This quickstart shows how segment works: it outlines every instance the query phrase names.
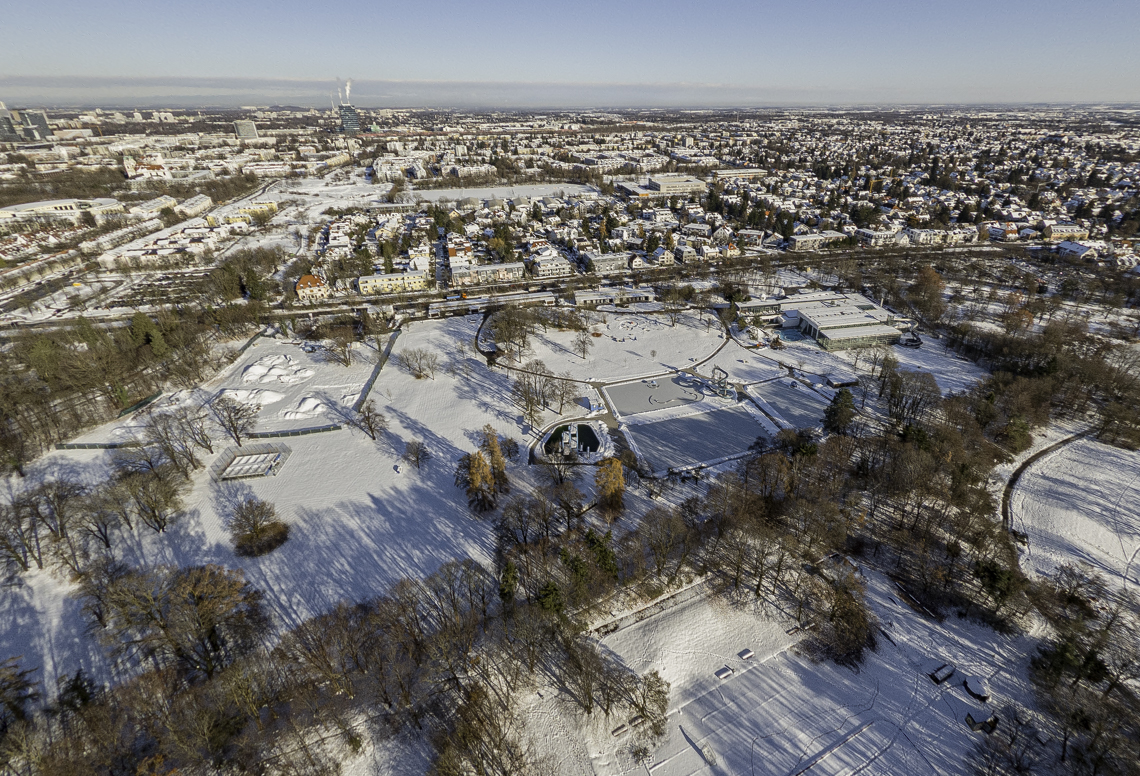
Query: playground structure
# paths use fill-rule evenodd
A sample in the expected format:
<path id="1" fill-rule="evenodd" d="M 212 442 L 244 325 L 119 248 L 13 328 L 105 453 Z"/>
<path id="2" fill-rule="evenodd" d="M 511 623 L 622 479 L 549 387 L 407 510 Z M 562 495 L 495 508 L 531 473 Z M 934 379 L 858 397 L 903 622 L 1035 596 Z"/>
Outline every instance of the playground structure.
<path id="1" fill-rule="evenodd" d="M 722 398 L 731 398 L 733 391 L 728 382 L 728 373 L 719 366 L 714 366 L 710 385 L 716 394 Z"/>

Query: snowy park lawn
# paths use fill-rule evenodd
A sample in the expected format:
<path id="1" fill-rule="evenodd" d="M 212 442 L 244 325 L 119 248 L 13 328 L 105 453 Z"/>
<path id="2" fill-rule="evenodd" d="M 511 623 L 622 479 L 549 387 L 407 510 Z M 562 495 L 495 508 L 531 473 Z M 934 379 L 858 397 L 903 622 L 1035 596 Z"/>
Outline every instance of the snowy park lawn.
<path id="1" fill-rule="evenodd" d="M 898 359 L 900 369 L 915 371 L 924 371 L 932 374 L 944 395 L 968 391 L 975 383 L 988 377 L 988 372 L 967 359 L 959 358 L 939 341 L 924 337 L 922 348 L 896 346 L 891 349 L 892 354 Z"/>
<path id="2" fill-rule="evenodd" d="M 458 457 L 477 448 L 480 429 L 490 422 L 501 434 L 518 439 L 524 450 L 531 437 L 523 434 L 518 411 L 509 401 L 510 374 L 490 370 L 468 349 L 466 359 L 459 354 L 459 341 L 472 342 L 478 317 L 416 323 L 398 338 L 394 353 L 409 348 L 436 348 L 444 365 L 433 379 L 418 380 L 389 361 L 370 395 L 389 422 L 389 429 L 375 442 L 353 427 L 285 440 L 293 452 L 276 477 L 215 483 L 204 469 L 197 471 L 185 500 L 185 515 L 160 536 L 144 527 L 119 538 L 115 553 L 131 565 L 171 564 L 185 566 L 212 563 L 243 569 L 249 581 L 264 593 L 278 630 L 292 626 L 345 600 L 360 600 L 382 593 L 389 584 L 404 576 L 423 577 L 453 558 L 470 557 L 490 566 L 493 547 L 491 523 L 474 518 L 453 479 Z M 23 667 L 43 669 L 38 676 L 50 688 L 58 675 L 82 666 L 95 677 L 109 678 L 112 674 L 90 637 L 71 584 L 44 571 L 22 576 L 0 599 L 0 653 L 24 656 Z M 261 559 L 236 557 L 224 520 L 236 500 L 251 495 L 273 503 L 291 528 L 289 542 Z M 30 468 L 27 484 L 64 473 L 94 483 L 107 476 L 111 452 L 103 450 L 53 451 Z M 251 349 L 236 369 L 227 372 L 226 379 L 241 386 L 242 365 L 256 364 L 266 355 L 295 352 L 274 344 Z M 401 460 L 407 441 L 424 441 L 433 458 L 421 471 Z M 322 378 L 320 372 L 297 383 L 280 383 L 282 391 L 301 392 Z M 218 436 L 206 467 L 229 445 Z M 512 479 L 526 479 L 522 464 L 510 466 Z M 551 423 L 559 416 L 548 412 L 543 422 Z"/>
<path id="3" fill-rule="evenodd" d="M 603 335 L 591 338 L 593 344 L 586 359 L 582 359 L 573 349 L 576 332 L 551 329 L 546 332 L 539 331 L 530 341 L 534 353 L 526 358 L 540 360 L 555 373 L 569 372 L 578 379 L 609 381 L 652 375 L 687 367 L 712 355 L 724 342 L 723 331 L 715 321 L 707 327 L 696 311 L 682 314 L 674 327 L 664 315 L 633 313 L 590 313 L 591 331 Z"/>
<path id="4" fill-rule="evenodd" d="M 776 360 L 770 357 L 774 352 L 767 349 L 747 349 L 734 340 L 711 360 L 699 367 L 697 371 L 702 375 L 711 377 L 714 367 L 719 367 L 728 372 L 730 383 L 751 384 L 787 375 L 787 369 Z"/>
<path id="5" fill-rule="evenodd" d="M 1045 455 L 1024 472 L 1013 492 L 1010 504 L 1014 528 L 1028 535 L 1028 545 L 1021 557 L 1022 568 L 1038 574 L 1050 574 L 1062 563 L 1087 562 L 1112 582 L 1140 585 L 1140 511 L 1136 506 L 1140 497 L 1140 452 L 1125 451 L 1090 439 L 1081 439 Z"/>
<path id="6" fill-rule="evenodd" d="M 798 333 L 798 332 L 781 332 L 783 347 L 779 350 L 767 348 L 757 351 L 757 355 L 765 359 L 802 372 L 822 382 L 829 376 L 846 379 L 854 375 L 851 365 L 840 357 L 841 352 L 829 352 L 822 349 L 813 340 Z"/>
<path id="7" fill-rule="evenodd" d="M 984 718 L 1011 702 L 1031 703 L 1026 671 L 1033 640 L 1002 636 L 983 626 L 954 618 L 941 623 L 922 618 L 895 598 L 892 583 L 878 573 L 868 575 L 868 597 L 889 639 L 879 636 L 876 652 L 869 652 L 857 671 L 826 662 L 816 663 L 786 647 L 794 640 L 785 633 L 791 624 L 700 598 L 604 638 L 601 643 L 639 673 L 656 668 L 672 685 L 668 733 L 646 767 L 655 776 L 703 774 L 791 774 L 810 766 L 810 774 L 968 774 L 965 758 L 982 735 L 970 732 L 964 721 L 967 713 Z M 593 730 L 586 743 L 595 773 L 625 774 L 644 773 L 646 766 L 636 766 L 628 752 L 628 742 Z M 987 705 L 966 694 L 960 678 L 968 673 L 987 677 L 993 696 Z M 955 678 L 936 686 L 926 674 L 946 662 L 956 666 Z M 734 672 L 725 680 L 714 673 L 728 665 Z M 737 654 L 750 648 L 756 656 L 744 661 Z M 549 724 L 548 718 L 535 714 L 535 725 Z M 537 727 L 539 745 L 550 739 Z"/>

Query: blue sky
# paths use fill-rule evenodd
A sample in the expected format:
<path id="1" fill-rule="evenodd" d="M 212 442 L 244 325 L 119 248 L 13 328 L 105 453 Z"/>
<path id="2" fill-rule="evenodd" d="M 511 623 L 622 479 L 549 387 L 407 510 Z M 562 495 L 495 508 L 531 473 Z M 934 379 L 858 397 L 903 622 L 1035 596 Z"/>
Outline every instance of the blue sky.
<path id="1" fill-rule="evenodd" d="M 15 103 L 277 103 L 326 104 L 336 77 L 355 79 L 354 102 L 363 105 L 697 105 L 1016 102 L 1140 102 L 1140 57 L 1135 42 L 1140 23 L 1140 1 L 1104 0 L 1064 3 L 1053 0 L 968 0 L 935 4 L 888 0 L 712 1 L 583 0 L 546 6 L 531 2 L 388 2 L 261 0 L 163 2 L 54 0 L 5 4 L 0 55 L 0 99 Z"/>

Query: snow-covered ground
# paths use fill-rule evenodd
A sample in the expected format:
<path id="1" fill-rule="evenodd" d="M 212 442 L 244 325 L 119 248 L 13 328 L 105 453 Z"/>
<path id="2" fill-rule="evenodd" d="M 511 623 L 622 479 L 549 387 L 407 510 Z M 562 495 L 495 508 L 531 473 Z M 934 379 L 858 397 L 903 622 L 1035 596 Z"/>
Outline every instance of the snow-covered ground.
<path id="1" fill-rule="evenodd" d="M 389 361 L 370 395 L 390 425 L 376 442 L 352 428 L 283 440 L 293 453 L 277 476 L 226 483 L 213 482 L 205 469 L 197 471 L 185 500 L 185 515 L 161 536 L 144 527 L 119 539 L 115 552 L 129 563 L 193 565 L 215 563 L 243 569 L 250 582 L 264 593 L 278 629 L 290 627 L 345 600 L 358 600 L 377 594 L 402 576 L 423 577 L 451 558 L 470 557 L 490 565 L 493 545 L 491 524 L 473 516 L 452 478 L 458 456 L 477 448 L 480 430 L 486 423 L 525 444 L 532 440 L 509 396 L 511 375 L 489 370 L 468 346 L 463 357 L 458 344 L 473 342 L 478 316 L 415 323 L 396 340 L 395 353 L 408 348 L 432 348 L 441 354 L 442 367 L 433 379 L 416 379 Z M 38 677 L 50 688 L 56 676 L 82 666 L 97 678 L 111 676 L 99 651 L 85 631 L 87 623 L 70 583 L 46 571 L 26 574 L 0 598 L 0 655 L 23 655 L 24 668 L 43 668 Z M 293 397 L 269 404 L 264 411 L 288 411 L 326 372 L 350 374 L 344 367 L 303 360 L 305 354 L 296 346 L 269 341 L 250 349 L 219 381 L 236 389 L 273 391 Z M 262 558 L 237 558 L 223 521 L 236 499 L 252 494 L 277 505 L 279 515 L 291 525 L 291 538 L 281 548 Z M 9 481 L 16 488 L 64 473 L 94 483 L 106 478 L 111 454 L 103 450 L 54 451 L 32 465 L 26 482 Z M 434 458 L 421 470 L 400 460 L 408 441 L 423 441 Z M 105 425 L 85 437 L 101 441 L 123 438 L 136 419 Z M 318 425 L 316 418 L 273 421 L 282 426 Z M 586 413 L 584 406 L 567 406 L 565 418 Z M 362 366 L 355 383 L 357 394 L 370 367 Z M 526 477 L 525 466 L 512 466 L 512 477 Z M 216 455 L 229 445 L 217 439 Z M 544 426 L 559 418 L 548 411 Z M 251 374 L 259 382 L 242 383 Z M 276 357 L 289 354 L 291 363 Z"/>
<path id="2" fill-rule="evenodd" d="M 1032 702 L 1026 674 L 1034 642 L 1031 637 L 1006 637 L 975 623 L 954 619 L 940 623 L 921 617 L 895 597 L 892 584 L 879 573 L 868 573 L 868 598 L 887 635 L 857 670 L 814 662 L 786 648 L 793 642 L 787 621 L 700 598 L 603 638 L 600 644 L 638 672 L 657 669 L 672 685 L 668 733 L 646 765 L 635 765 L 629 753 L 630 739 L 610 734 L 625 719 L 598 720 L 588 725 L 576 722 L 582 736 L 571 745 L 565 735 L 576 726 L 573 713 L 550 698 L 534 698 L 525 712 L 536 747 L 548 753 L 557 774 L 588 773 L 579 758 L 588 756 L 595 774 L 649 773 L 658 776 L 705 774 L 792 774 L 810 766 L 810 774 L 967 774 L 966 758 L 980 737 L 965 725 L 965 714 L 986 718 L 1012 701 L 1024 705 Z M 986 705 L 967 695 L 960 679 L 968 673 L 987 678 L 993 696 Z M 926 674 L 946 662 L 956 666 L 956 675 L 940 686 Z M 726 665 L 735 671 L 724 681 L 713 674 Z M 756 653 L 750 661 L 738 657 L 745 648 Z"/>
<path id="3" fill-rule="evenodd" d="M 551 329 L 546 332 L 539 331 L 531 340 L 533 353 L 525 358 L 541 360 L 554 373 L 571 372 L 576 378 L 597 381 L 609 381 L 654 375 L 687 367 L 712 355 L 725 341 L 722 329 L 710 315 L 704 318 L 713 324 L 706 325 L 695 310 L 681 315 L 674 327 L 665 316 L 628 313 L 591 314 L 590 331 L 603 336 L 590 338 L 593 344 L 586 359 L 582 359 L 573 349 L 576 332 Z"/>
<path id="4" fill-rule="evenodd" d="M 788 374 L 787 370 L 777 361 L 769 356 L 776 352 L 766 349 L 747 349 L 734 340 L 711 360 L 697 369 L 700 374 L 711 377 L 714 367 L 720 367 L 728 373 L 730 382 L 735 383 L 750 384 L 776 378 Z"/>
<path id="5" fill-rule="evenodd" d="M 896 346 L 891 349 L 892 354 L 898 359 L 900 369 L 915 371 L 925 371 L 931 373 L 944 395 L 968 391 L 976 383 L 987 378 L 989 373 L 985 369 L 947 349 L 941 341 L 926 337 L 921 348 L 915 348 Z"/>
<path id="6" fill-rule="evenodd" d="M 1014 528 L 1027 534 L 1028 545 L 1021 557 L 1022 568 L 1038 574 L 1050 574 L 1061 563 L 1086 562 L 1112 582 L 1140 586 L 1140 507 L 1140 453 L 1123 450 L 1089 439 L 1080 439 L 1047 454 L 1032 464 L 1022 475 L 1013 492 L 1010 505 Z"/>

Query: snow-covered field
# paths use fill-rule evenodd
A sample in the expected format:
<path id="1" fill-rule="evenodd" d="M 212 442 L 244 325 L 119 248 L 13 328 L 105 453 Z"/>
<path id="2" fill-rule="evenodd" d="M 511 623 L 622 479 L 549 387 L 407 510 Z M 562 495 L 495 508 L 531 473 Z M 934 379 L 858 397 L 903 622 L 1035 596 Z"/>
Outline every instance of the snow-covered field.
<path id="1" fill-rule="evenodd" d="M 1023 569 L 1039 574 L 1050 574 L 1061 563 L 1086 562 L 1114 583 L 1140 585 L 1140 452 L 1129 452 L 1089 439 L 1080 439 L 1043 456 L 1024 472 L 1012 494 L 1011 509 L 1014 527 L 1028 535 L 1028 545 L 1021 558 Z"/>
<path id="2" fill-rule="evenodd" d="M 376 442 L 354 428 L 287 439 L 292 455 L 277 476 L 229 483 L 215 483 L 204 469 L 197 472 L 185 500 L 185 515 L 161 536 L 143 527 L 119 540 L 115 552 L 129 563 L 190 565 L 212 563 L 243 569 L 252 585 L 263 591 L 278 628 L 290 627 L 344 599 L 357 600 L 380 593 L 390 583 L 405 575 L 422 577 L 454 557 L 472 557 L 489 565 L 493 548 L 491 524 L 472 516 L 463 493 L 452 482 L 457 457 L 476 448 L 480 429 L 487 423 L 527 444 L 518 410 L 509 401 L 510 374 L 488 370 L 469 347 L 461 357 L 457 343 L 473 341 L 478 316 L 416 323 L 398 338 L 394 353 L 420 346 L 438 350 L 443 365 L 434 378 L 417 380 L 389 361 L 370 395 L 391 424 Z M 0 597 L 0 655 L 24 655 L 23 666 L 43 668 L 39 676 L 50 688 L 59 674 L 82 666 L 97 678 L 111 675 L 86 629 L 78 600 L 70 597 L 71 584 L 46 572 L 34 572 L 21 578 Z M 250 349 L 220 380 L 235 390 L 275 391 L 288 397 L 267 405 L 267 411 L 291 411 L 302 404 L 301 397 L 329 374 L 352 374 L 343 367 L 307 361 L 298 346 L 269 342 Z M 251 494 L 277 505 L 279 515 L 292 526 L 286 545 L 261 559 L 236 557 L 224 520 L 236 499 Z M 28 482 L 63 473 L 94 483 L 106 477 L 111 454 L 105 450 L 53 451 L 30 468 Z M 434 458 L 420 471 L 401 460 L 407 441 L 423 441 Z M 132 419 L 98 428 L 87 437 L 105 441 L 126 435 L 115 430 L 138 423 Z M 315 418 L 273 420 L 283 426 L 317 425 Z M 364 365 L 352 380 L 357 392 L 371 367 Z M 566 417 L 586 411 L 577 405 L 566 409 Z M 214 446 L 218 454 L 227 446 L 223 440 Z M 518 465 L 511 476 L 527 476 Z M 559 417 L 550 411 L 543 424 Z"/>
<path id="3" fill-rule="evenodd" d="M 697 370 L 700 374 L 711 377 L 714 367 L 720 367 L 728 373 L 730 382 L 735 383 L 750 384 L 776 378 L 788 374 L 787 369 L 770 356 L 776 352 L 766 349 L 747 349 L 734 340 L 712 359 Z"/>
<path id="4" fill-rule="evenodd" d="M 930 372 L 944 395 L 968 391 L 976 383 L 987 378 L 989 374 L 986 370 L 967 359 L 957 357 L 954 353 L 946 348 L 942 342 L 928 337 L 924 339 L 922 347 L 916 348 L 896 346 L 891 349 L 892 354 L 898 359 L 900 369 L 915 371 Z"/>
<path id="5" fill-rule="evenodd" d="M 1026 674 L 1032 638 L 1002 636 L 985 627 L 955 618 L 939 623 L 920 617 L 894 597 L 892 583 L 877 573 L 868 573 L 868 597 L 887 635 L 857 670 L 812 661 L 790 650 L 789 622 L 701 597 L 606 637 L 600 643 L 639 673 L 657 668 L 672 685 L 667 737 L 646 765 L 635 765 L 629 753 L 629 739 L 609 734 L 625 719 L 593 724 L 575 748 L 589 757 L 594 774 L 648 773 L 658 776 L 705 774 L 790 774 L 804 771 L 813 774 L 968 774 L 965 758 L 982 735 L 971 732 L 965 724 L 966 713 L 985 718 L 1013 701 L 1023 705 L 1031 701 Z M 536 746 L 549 753 L 558 774 L 586 773 L 579 763 L 565 755 L 567 720 L 549 699 L 535 699 L 526 712 Z M 968 673 L 987 678 L 993 697 L 986 705 L 966 694 L 960 678 Z M 956 676 L 939 686 L 926 674 L 946 662 L 956 666 Z M 723 681 L 713 674 L 726 665 L 735 672 Z M 750 648 L 756 656 L 744 661 L 737 654 Z"/>
<path id="6" fill-rule="evenodd" d="M 688 367 L 710 356 L 725 342 L 722 329 L 710 315 L 704 318 L 713 324 L 706 325 L 695 310 L 681 315 L 674 327 L 665 316 L 634 313 L 591 314 L 591 332 L 600 333 L 602 337 L 592 337 L 592 346 L 586 359 L 582 359 L 573 349 L 576 332 L 551 330 L 540 332 L 530 340 L 534 353 L 527 357 L 540 360 L 555 373 L 571 372 L 576 378 L 600 381 L 608 381 L 653 375 Z"/>

